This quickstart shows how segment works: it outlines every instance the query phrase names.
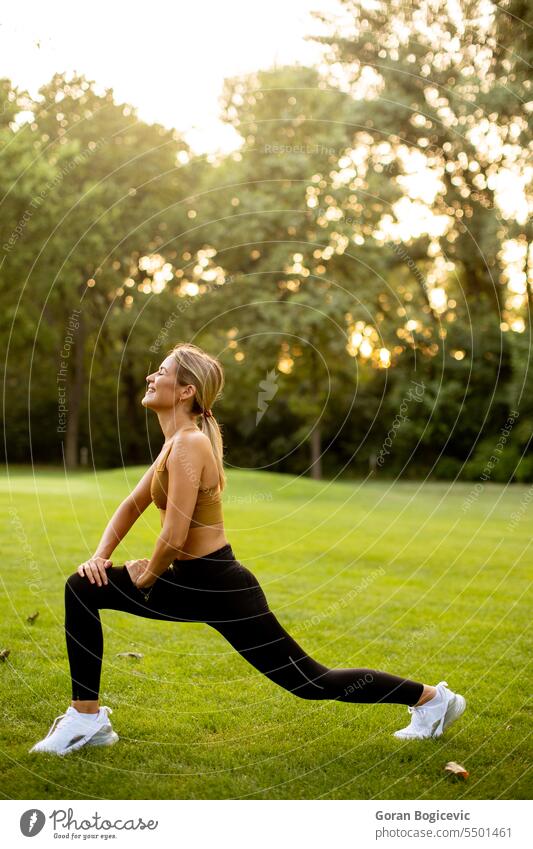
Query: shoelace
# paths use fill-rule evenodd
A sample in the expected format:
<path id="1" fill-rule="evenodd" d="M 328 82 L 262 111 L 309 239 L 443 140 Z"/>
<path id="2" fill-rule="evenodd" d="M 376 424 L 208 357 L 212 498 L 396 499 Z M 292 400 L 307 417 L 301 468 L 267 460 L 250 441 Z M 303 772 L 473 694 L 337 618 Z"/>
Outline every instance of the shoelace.
<path id="1" fill-rule="evenodd" d="M 411 715 L 411 720 L 410 725 L 415 729 L 419 728 L 423 723 L 423 715 L 421 712 L 424 706 L 419 707 L 421 708 L 416 708 L 412 706 L 408 706 L 408 710 Z"/>
<path id="2" fill-rule="evenodd" d="M 71 717 L 65 713 L 55 718 L 51 727 L 45 739 L 49 737 L 53 733 L 57 726 L 56 725 L 60 720 L 65 719 L 68 721 Z"/>
<path id="3" fill-rule="evenodd" d="M 431 706 L 427 703 L 418 707 L 412 706 L 408 706 L 408 711 L 413 717 L 412 721 L 413 725 L 417 725 L 423 717 L 423 713 L 426 706 Z M 448 686 L 446 681 L 440 681 L 436 686 L 437 688 L 441 686 L 447 687 Z"/>
<path id="4" fill-rule="evenodd" d="M 53 723 L 46 737 L 49 737 L 54 731 L 57 727 L 56 723 L 58 724 L 63 718 L 67 721 L 76 718 L 71 714 L 63 713 L 65 714 L 60 715 L 54 719 Z M 106 711 L 108 716 L 113 713 L 112 709 L 107 706 L 102 706 L 100 709 Z"/>

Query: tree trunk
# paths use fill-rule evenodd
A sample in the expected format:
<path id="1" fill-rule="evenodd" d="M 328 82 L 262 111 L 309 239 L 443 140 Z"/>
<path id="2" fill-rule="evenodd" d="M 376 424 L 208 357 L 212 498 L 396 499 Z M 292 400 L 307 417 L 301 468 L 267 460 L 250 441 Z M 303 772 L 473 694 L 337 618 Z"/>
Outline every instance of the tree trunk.
<path id="1" fill-rule="evenodd" d="M 311 459 L 311 466 L 310 473 L 312 479 L 318 480 L 322 480 L 321 455 L 321 430 L 319 414 L 319 410 L 317 410 L 317 422 L 311 433 L 310 441 Z M 315 387 L 319 385 L 319 380 L 317 356 L 315 349 L 311 348 L 311 386 Z M 320 392 L 316 394 L 320 397 Z M 313 327 L 310 331 L 313 332 Z"/>
<path id="2" fill-rule="evenodd" d="M 76 468 L 79 463 L 79 431 L 81 407 L 83 396 L 85 372 L 84 365 L 84 353 L 86 337 L 86 326 L 82 307 L 80 314 L 76 316 L 79 326 L 74 334 L 74 342 L 70 357 L 69 368 L 69 386 L 67 399 L 68 409 L 65 444 L 65 457 L 66 467 L 70 469 Z"/>
<path id="3" fill-rule="evenodd" d="M 317 480 L 322 480 L 321 455 L 321 431 L 320 426 L 318 423 L 313 430 L 310 437 L 311 459 L 311 478 Z"/>
<path id="4" fill-rule="evenodd" d="M 129 357 L 124 359 L 123 369 L 121 377 L 124 388 L 125 403 L 127 416 L 127 422 L 129 431 L 132 436 L 128 436 L 123 439 L 126 446 L 128 461 L 136 465 L 142 463 L 145 457 L 144 447 L 140 443 L 140 436 L 143 432 L 143 422 L 140 415 L 141 408 L 138 402 L 139 390 L 139 384 L 133 372 L 132 364 Z M 127 337 L 123 336 L 123 341 L 125 349 L 127 344 Z"/>

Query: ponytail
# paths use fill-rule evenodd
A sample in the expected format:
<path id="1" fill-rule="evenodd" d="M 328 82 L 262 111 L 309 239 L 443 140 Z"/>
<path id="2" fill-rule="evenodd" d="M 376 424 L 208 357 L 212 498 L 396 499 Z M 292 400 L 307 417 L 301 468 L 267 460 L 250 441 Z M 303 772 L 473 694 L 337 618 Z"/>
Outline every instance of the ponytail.
<path id="1" fill-rule="evenodd" d="M 209 417 L 201 413 L 201 431 L 209 438 L 218 469 L 220 485 L 221 490 L 225 489 L 226 482 L 226 478 L 223 465 L 223 442 L 221 430 L 217 421 L 212 413 Z"/>
<path id="2" fill-rule="evenodd" d="M 210 408 L 221 395 L 224 385 L 224 373 L 221 363 L 193 343 L 177 343 L 170 352 L 175 358 L 177 362 L 176 381 L 183 385 L 190 384 L 195 385 L 196 391 L 191 412 L 195 415 L 201 417 L 200 429 L 209 438 L 218 469 L 220 487 L 222 491 L 227 483 L 223 465 L 223 442 L 221 430 Z"/>

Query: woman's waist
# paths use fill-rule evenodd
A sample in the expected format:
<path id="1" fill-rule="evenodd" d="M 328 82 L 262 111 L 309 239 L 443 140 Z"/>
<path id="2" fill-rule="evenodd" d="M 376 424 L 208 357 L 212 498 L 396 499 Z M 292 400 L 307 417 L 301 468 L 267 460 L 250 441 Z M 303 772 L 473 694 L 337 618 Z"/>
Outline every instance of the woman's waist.
<path id="1" fill-rule="evenodd" d="M 189 534 L 193 533 L 194 536 L 198 536 L 199 532 L 205 530 L 220 533 L 223 538 L 224 534 L 224 523 L 222 515 L 214 516 L 204 516 L 200 522 L 192 518 L 189 527 Z M 158 507 L 160 518 L 161 526 L 164 525 L 166 514 L 166 509 L 162 507 Z"/>
<path id="2" fill-rule="evenodd" d="M 230 544 L 226 541 L 223 545 L 208 553 L 198 556 L 192 552 L 182 551 L 183 556 L 176 557 L 173 561 L 173 565 L 181 567 L 186 566 L 192 568 L 210 568 L 215 567 L 229 563 L 234 563 L 238 562 Z"/>
<path id="3" fill-rule="evenodd" d="M 175 560 L 169 571 L 169 579 L 183 591 L 191 594 L 191 605 L 200 598 L 203 604 L 213 604 L 215 608 L 221 605 L 226 609 L 233 606 L 240 611 L 244 604 L 248 609 L 263 612 L 268 610 L 268 603 L 256 577 L 246 566 L 236 559 L 231 544 L 227 544 L 205 556 L 186 560 Z"/>

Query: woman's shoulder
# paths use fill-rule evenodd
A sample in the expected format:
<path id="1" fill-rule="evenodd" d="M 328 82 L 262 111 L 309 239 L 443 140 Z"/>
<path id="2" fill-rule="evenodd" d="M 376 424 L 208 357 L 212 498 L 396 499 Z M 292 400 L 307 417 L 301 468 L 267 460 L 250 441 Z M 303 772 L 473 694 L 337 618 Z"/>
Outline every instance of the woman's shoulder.
<path id="1" fill-rule="evenodd" d="M 201 493 L 210 492 L 217 487 L 201 487 L 201 480 L 204 476 L 204 472 L 209 471 L 214 465 L 214 458 L 212 446 L 208 436 L 198 430 L 198 432 L 190 431 L 177 435 L 171 445 L 168 457 L 170 463 L 175 462 L 179 465 L 184 465 L 189 471 L 194 470 L 194 476 L 198 477 Z"/>
<path id="2" fill-rule="evenodd" d="M 212 451 L 211 443 L 209 438 L 199 430 L 197 431 L 187 431 L 174 437 L 165 451 L 165 453 L 171 461 L 176 458 L 180 458 L 193 456 L 203 459 L 207 458 Z"/>
<path id="3" fill-rule="evenodd" d="M 204 448 L 211 447 L 211 443 L 207 435 L 206 435 L 200 429 L 196 430 L 185 431 L 173 437 L 170 446 L 171 450 L 177 449 L 180 445 L 190 447 Z"/>

